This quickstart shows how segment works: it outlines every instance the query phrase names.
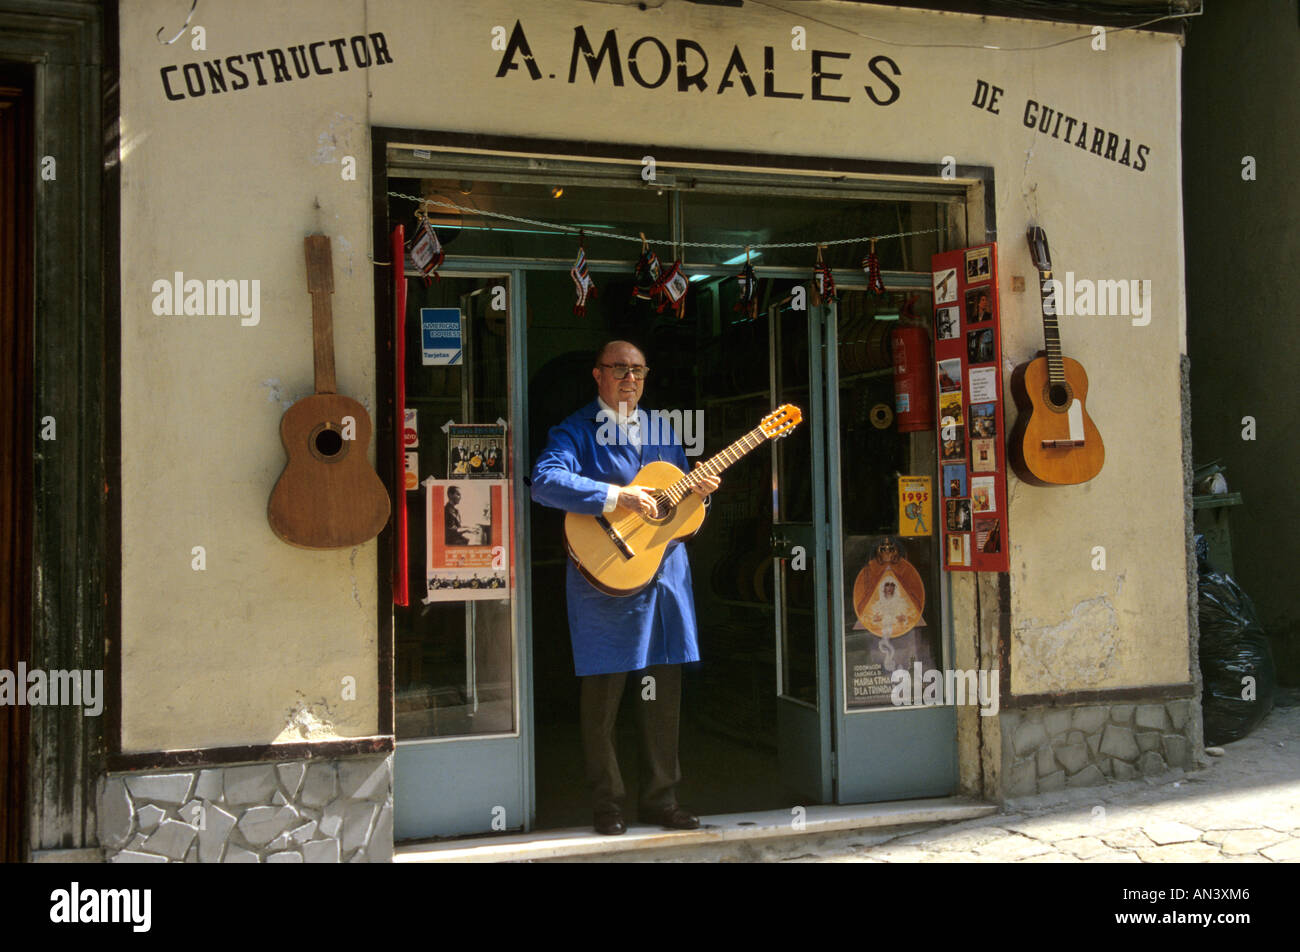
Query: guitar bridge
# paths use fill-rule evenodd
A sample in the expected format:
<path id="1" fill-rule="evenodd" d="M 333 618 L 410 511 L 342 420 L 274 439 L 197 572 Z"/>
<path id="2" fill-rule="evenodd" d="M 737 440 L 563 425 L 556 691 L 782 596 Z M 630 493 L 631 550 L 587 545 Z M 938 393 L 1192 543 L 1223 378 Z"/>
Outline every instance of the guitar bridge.
<path id="1" fill-rule="evenodd" d="M 1065 449 L 1085 446 L 1082 402 L 1077 397 L 1071 401 L 1066 411 L 1067 417 L 1069 438 L 1064 440 L 1041 440 L 1042 448 L 1058 448 Z"/>
<path id="2" fill-rule="evenodd" d="M 602 515 L 596 517 L 596 521 L 606 533 L 616 547 L 625 558 L 631 560 L 636 554 L 626 542 L 610 522 Z"/>

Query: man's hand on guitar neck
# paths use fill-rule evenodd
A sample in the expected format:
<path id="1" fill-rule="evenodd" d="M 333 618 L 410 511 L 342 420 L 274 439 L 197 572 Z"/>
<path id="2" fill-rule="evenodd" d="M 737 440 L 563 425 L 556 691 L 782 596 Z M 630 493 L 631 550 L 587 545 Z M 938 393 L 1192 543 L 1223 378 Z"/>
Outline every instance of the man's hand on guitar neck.
<path id="1" fill-rule="evenodd" d="M 720 487 L 720 477 L 716 475 L 702 475 L 697 476 L 697 481 L 692 490 L 705 499 Z M 703 464 L 697 463 L 695 468 L 699 469 Z"/>

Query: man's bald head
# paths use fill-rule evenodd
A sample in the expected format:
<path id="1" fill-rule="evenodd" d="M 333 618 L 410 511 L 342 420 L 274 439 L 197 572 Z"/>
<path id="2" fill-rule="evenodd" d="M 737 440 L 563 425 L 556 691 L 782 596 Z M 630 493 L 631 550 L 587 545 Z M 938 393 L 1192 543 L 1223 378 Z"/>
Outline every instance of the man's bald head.
<path id="1" fill-rule="evenodd" d="M 635 360 L 621 362 L 645 364 L 644 353 L 633 343 L 623 340 L 612 340 L 605 343 L 596 354 L 593 366 L 599 368 L 602 363 L 609 362 L 615 362 L 614 358 L 609 355 L 611 350 L 621 350 L 628 348 L 635 352 Z"/>
<path id="2" fill-rule="evenodd" d="M 621 364 L 629 366 L 646 365 L 644 353 L 636 345 L 624 340 L 613 340 L 608 342 L 598 351 L 592 373 L 601 399 L 611 407 L 627 412 L 634 411 L 644 390 L 644 380 L 638 380 L 630 373 L 624 378 L 616 378 L 610 365 Z"/>

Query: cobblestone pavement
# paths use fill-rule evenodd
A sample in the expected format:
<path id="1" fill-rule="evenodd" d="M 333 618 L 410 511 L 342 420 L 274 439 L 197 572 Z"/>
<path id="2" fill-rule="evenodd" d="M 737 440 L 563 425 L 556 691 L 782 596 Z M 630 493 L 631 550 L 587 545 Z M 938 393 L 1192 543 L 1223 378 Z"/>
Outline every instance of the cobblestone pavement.
<path id="1" fill-rule="evenodd" d="M 1201 770 L 1175 770 L 1161 777 L 1035 796 L 1009 802 L 1003 814 L 911 832 L 905 829 L 850 833 L 820 839 L 810 853 L 749 857 L 790 862 L 1086 862 L 1093 863 L 1230 862 L 1300 862 L 1300 690 L 1278 692 L 1280 703 L 1250 736 L 1223 747 L 1223 757 L 1206 756 Z"/>

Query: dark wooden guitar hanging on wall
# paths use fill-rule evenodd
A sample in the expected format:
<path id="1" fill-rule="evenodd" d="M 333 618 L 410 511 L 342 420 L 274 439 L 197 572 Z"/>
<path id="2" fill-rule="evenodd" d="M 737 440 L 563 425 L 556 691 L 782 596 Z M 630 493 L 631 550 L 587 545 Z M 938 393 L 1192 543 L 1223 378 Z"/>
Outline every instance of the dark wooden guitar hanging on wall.
<path id="1" fill-rule="evenodd" d="M 1010 440 L 1009 460 L 1022 480 L 1037 485 L 1070 485 L 1088 482 L 1100 472 L 1106 458 L 1101 436 L 1084 406 L 1088 390 L 1088 377 L 1081 363 L 1062 355 L 1057 318 L 1059 310 L 1052 285 L 1052 266 L 1045 232 L 1039 226 L 1030 226 L 1026 235 L 1035 266 L 1038 271 L 1046 354 L 1018 367 L 1011 378 L 1012 390 L 1020 412 Z"/>
<path id="2" fill-rule="evenodd" d="M 312 549 L 329 549 L 356 546 L 375 537 L 387 523 L 390 512 L 389 495 L 366 457 L 373 427 L 366 411 L 358 401 L 336 393 L 331 301 L 334 285 L 329 236 L 312 235 L 305 238 L 308 289 L 312 299 L 313 347 L 315 394 L 298 400 L 283 416 L 279 432 L 289 459 L 268 501 L 268 520 L 277 537 L 295 546 Z"/>

